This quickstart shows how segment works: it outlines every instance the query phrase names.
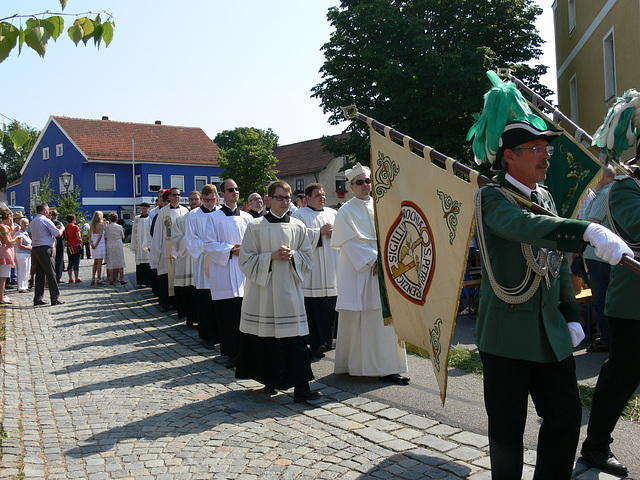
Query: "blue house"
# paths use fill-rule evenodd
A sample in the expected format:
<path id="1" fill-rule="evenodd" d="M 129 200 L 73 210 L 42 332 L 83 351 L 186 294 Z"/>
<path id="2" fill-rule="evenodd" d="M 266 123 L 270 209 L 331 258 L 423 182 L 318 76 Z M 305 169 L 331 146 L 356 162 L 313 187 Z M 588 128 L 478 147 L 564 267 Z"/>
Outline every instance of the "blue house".
<path id="1" fill-rule="evenodd" d="M 199 128 L 162 125 L 158 120 L 154 125 L 111 121 L 106 117 L 96 120 L 51 116 L 30 153 L 21 171 L 21 178 L 7 186 L 7 198 L 10 205 L 24 205 L 29 212 L 29 206 L 37 201 L 42 179 L 49 173 L 51 187 L 56 194 L 64 194 L 80 187 L 83 210 L 92 215 L 97 209 L 105 212 L 116 211 L 121 218 L 132 219 L 140 202 L 154 203 L 159 188 L 179 187 L 185 193 L 181 201 L 187 204 L 187 194 L 194 189 L 200 191 L 205 183 L 218 184 L 221 170 L 217 164 L 218 146 Z"/>

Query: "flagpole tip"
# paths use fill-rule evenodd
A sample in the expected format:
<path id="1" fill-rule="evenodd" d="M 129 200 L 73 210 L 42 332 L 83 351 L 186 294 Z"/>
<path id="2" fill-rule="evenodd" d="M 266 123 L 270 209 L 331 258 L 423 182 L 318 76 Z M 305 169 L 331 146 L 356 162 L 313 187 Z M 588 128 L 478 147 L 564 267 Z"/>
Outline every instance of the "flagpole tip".
<path id="1" fill-rule="evenodd" d="M 359 113 L 355 104 L 354 104 L 344 107 L 339 107 L 341 108 L 346 119 L 351 119 L 356 117 L 358 113 Z"/>

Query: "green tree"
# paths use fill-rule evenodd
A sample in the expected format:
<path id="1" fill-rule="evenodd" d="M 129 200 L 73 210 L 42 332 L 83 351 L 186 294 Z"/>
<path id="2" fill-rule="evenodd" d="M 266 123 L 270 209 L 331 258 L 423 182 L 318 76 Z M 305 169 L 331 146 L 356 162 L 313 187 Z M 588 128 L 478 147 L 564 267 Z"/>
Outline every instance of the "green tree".
<path id="1" fill-rule="evenodd" d="M 76 222 L 79 226 L 83 224 L 88 216 L 88 212 L 84 212 L 81 197 L 81 190 L 77 185 L 75 188 L 66 194 L 55 195 L 55 200 L 58 206 L 58 211 L 61 219 L 66 221 L 66 215 L 71 214 L 76 215 Z"/>
<path id="2" fill-rule="evenodd" d="M 42 203 L 47 203 L 50 207 L 56 205 L 54 204 L 55 198 L 55 194 L 51 185 L 51 181 L 50 174 L 46 173 L 48 174 L 40 179 L 40 186 L 37 194 L 30 198 L 30 211 L 32 216 L 36 217 L 36 208 L 37 204 Z"/>
<path id="3" fill-rule="evenodd" d="M 21 169 L 23 165 L 38 137 L 39 131 L 25 124 L 21 125 L 18 121 L 13 121 L 8 124 L 3 124 L 3 131 L 1 135 L 1 142 L 3 151 L 0 157 L 0 164 L 7 174 L 7 180 L 9 183 L 19 178 Z M 13 131 L 22 130 L 28 134 L 28 138 L 22 147 L 17 150 L 11 138 Z"/>
<path id="4" fill-rule="evenodd" d="M 240 127 L 233 130 L 223 131 L 216 135 L 214 141 L 220 148 L 218 159 L 218 164 L 222 170 L 223 178 L 233 178 L 240 189 L 241 198 L 246 199 L 253 191 L 263 192 L 266 184 L 277 179 L 278 171 L 273 169 L 278 161 L 273 152 L 279 138 L 270 128 L 266 131 L 250 127 Z"/>
<path id="5" fill-rule="evenodd" d="M 321 69 L 323 80 L 312 89 L 312 96 L 320 99 L 324 111 L 330 113 L 329 123 L 336 124 L 344 120 L 340 107 L 355 104 L 360 111 L 450 156 L 469 161 L 473 158 L 465 135 L 473 123 L 473 115 L 482 110 L 484 94 L 491 86 L 485 75 L 486 70 L 498 67 L 511 67 L 515 74 L 544 96 L 552 93 L 538 82 L 547 67 L 541 65 L 530 67 L 524 63 L 540 57 L 542 41 L 533 23 L 542 10 L 529 0 L 343 0 L 340 6 L 329 9 L 328 19 L 334 29 L 329 41 L 323 46 L 325 61 Z M 366 124 L 351 121 L 346 130 L 348 138 L 323 139 L 326 148 L 334 154 L 354 157 L 362 163 L 369 163 L 369 145 Z"/>

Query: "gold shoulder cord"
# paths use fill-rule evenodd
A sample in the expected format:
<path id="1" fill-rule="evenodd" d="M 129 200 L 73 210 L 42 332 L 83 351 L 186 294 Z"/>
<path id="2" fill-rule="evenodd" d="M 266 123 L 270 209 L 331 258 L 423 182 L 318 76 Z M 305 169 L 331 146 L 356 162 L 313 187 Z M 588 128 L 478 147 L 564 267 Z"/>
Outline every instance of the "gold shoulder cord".
<path id="1" fill-rule="evenodd" d="M 547 275 L 548 270 L 546 254 L 542 249 L 538 249 L 538 258 L 534 256 L 532 247 L 528 244 L 521 243 L 521 247 L 523 255 L 527 264 L 527 272 L 523 281 L 519 286 L 511 288 L 504 287 L 498 283 L 494 275 L 485 242 L 484 229 L 482 218 L 482 188 L 476 191 L 475 202 L 476 223 L 478 232 L 478 242 L 482 258 L 491 287 L 498 298 L 506 303 L 513 305 L 524 303 L 531 299 L 539 287 L 542 277 Z M 501 188 L 496 187 L 509 201 L 518 206 L 516 200 L 508 193 Z M 531 279 L 533 273 L 535 276 L 529 288 L 525 291 L 527 285 Z"/>

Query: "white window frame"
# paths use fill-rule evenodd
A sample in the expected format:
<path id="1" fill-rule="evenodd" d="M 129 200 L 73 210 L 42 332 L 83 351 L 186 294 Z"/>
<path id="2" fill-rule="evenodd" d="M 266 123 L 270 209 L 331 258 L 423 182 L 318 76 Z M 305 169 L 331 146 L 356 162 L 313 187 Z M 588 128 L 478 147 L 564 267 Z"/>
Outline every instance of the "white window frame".
<path id="1" fill-rule="evenodd" d="M 149 192 L 157 193 L 159 189 L 163 188 L 162 185 L 162 175 L 160 174 L 148 174 L 148 188 Z M 154 181 L 153 183 L 152 181 L 152 177 L 159 177 L 160 180 L 159 185 Z M 152 184 L 152 182 L 154 187 L 153 189 L 151 188 Z"/>
<path id="2" fill-rule="evenodd" d="M 60 194 L 61 194 L 65 193 L 65 189 L 64 184 L 62 180 L 62 178 L 58 177 L 59 183 L 59 190 Z M 68 192 L 72 192 L 74 189 L 74 177 L 75 176 L 71 175 Z"/>
<path id="3" fill-rule="evenodd" d="M 11 191 L 10 194 L 10 204 L 11 206 L 15 206 L 16 204 L 16 193 L 15 191 Z"/>
<path id="4" fill-rule="evenodd" d="M 95 190 L 98 191 L 116 191 L 116 178 L 115 174 L 105 173 L 96 173 L 95 176 Z M 97 179 L 101 178 L 106 181 L 108 177 L 112 178 L 112 182 L 113 188 L 99 188 L 99 184 L 98 186 L 99 180 Z"/>
<path id="5" fill-rule="evenodd" d="M 569 35 L 571 35 L 575 29 L 576 27 L 576 1 L 574 0 L 568 0 L 568 11 L 569 31 Z"/>
<path id="6" fill-rule="evenodd" d="M 211 176 L 210 179 L 211 184 L 216 185 L 218 185 L 221 181 L 220 177 L 218 176 Z"/>
<path id="7" fill-rule="evenodd" d="M 43 155 L 43 160 L 48 160 L 50 155 L 49 154 L 49 147 L 44 147 L 42 151 Z"/>
<path id="8" fill-rule="evenodd" d="M 57 144 L 56 147 L 56 157 L 60 157 L 63 156 L 64 149 L 63 148 L 63 144 Z"/>
<path id="9" fill-rule="evenodd" d="M 616 73 L 615 50 L 614 28 L 612 28 L 603 38 L 603 55 L 604 77 L 604 83 L 605 103 L 616 97 Z"/>
<path id="10" fill-rule="evenodd" d="M 171 175 L 170 178 L 170 188 L 176 188 L 180 189 L 181 193 L 185 191 L 184 175 Z"/>
<path id="11" fill-rule="evenodd" d="M 569 87 L 570 109 L 570 113 L 571 119 L 575 124 L 579 124 L 578 96 L 577 75 L 578 74 L 574 74 L 569 81 Z"/>
<path id="12" fill-rule="evenodd" d="M 135 195 L 137 196 L 142 194 L 142 184 L 141 175 L 135 175 Z"/>
<path id="13" fill-rule="evenodd" d="M 207 184 L 207 176 L 194 176 L 194 190 L 201 192 L 203 186 Z M 203 182 L 202 187 L 198 187 L 198 181 Z"/>
<path id="14" fill-rule="evenodd" d="M 34 182 L 30 182 L 30 198 L 32 199 L 38 196 L 38 195 L 40 188 L 40 181 L 36 181 Z"/>

